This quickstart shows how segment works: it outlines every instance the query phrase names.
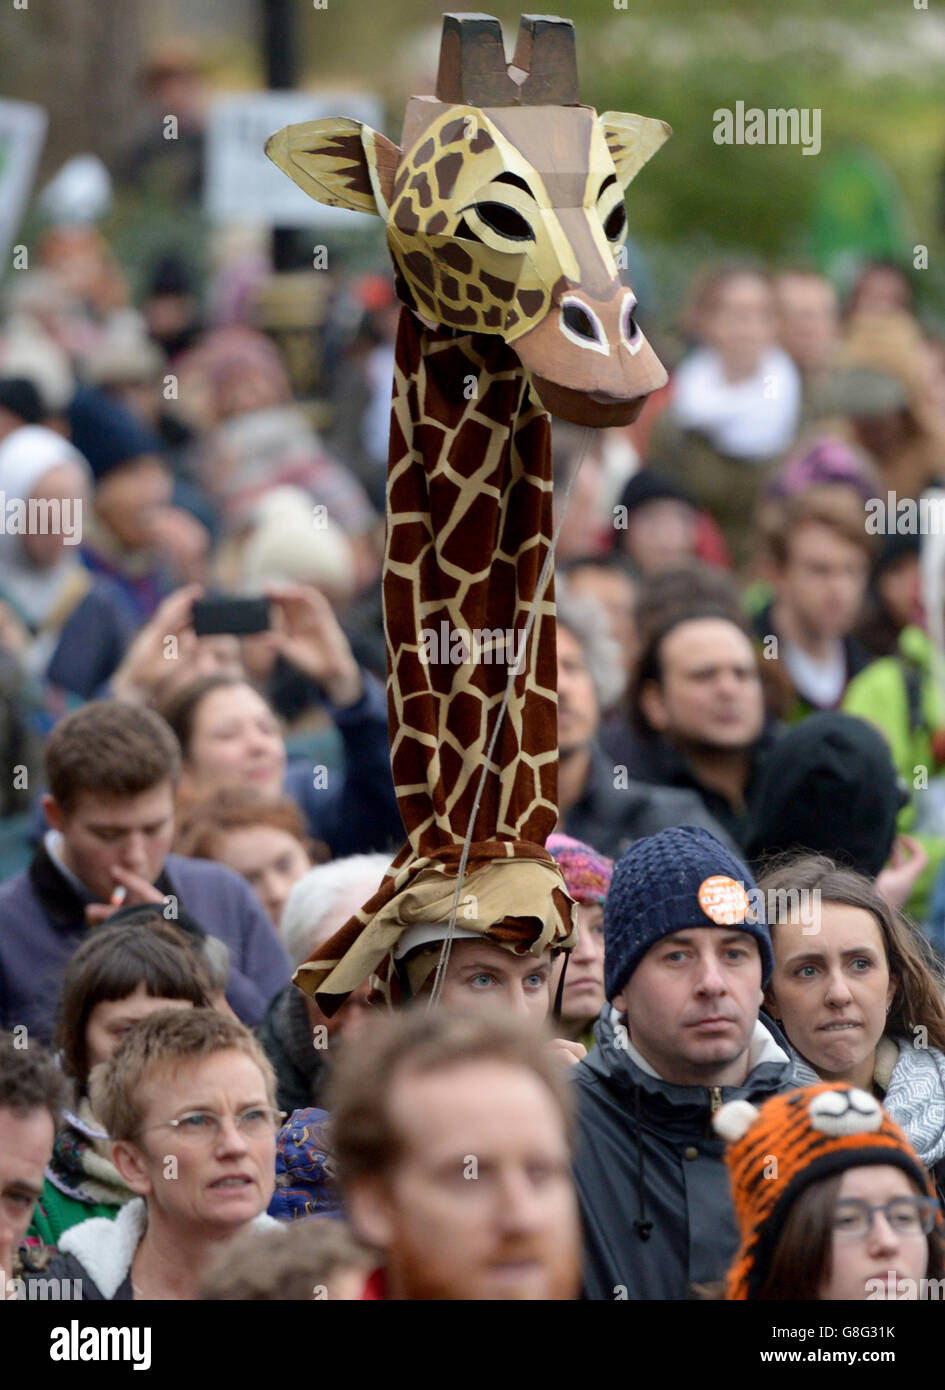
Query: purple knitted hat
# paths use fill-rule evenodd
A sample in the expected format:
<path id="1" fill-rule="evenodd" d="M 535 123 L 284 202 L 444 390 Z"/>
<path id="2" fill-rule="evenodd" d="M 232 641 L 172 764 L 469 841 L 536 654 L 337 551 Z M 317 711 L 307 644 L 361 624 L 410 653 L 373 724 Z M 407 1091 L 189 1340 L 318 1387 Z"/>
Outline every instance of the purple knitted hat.
<path id="1" fill-rule="evenodd" d="M 586 844 L 563 834 L 549 835 L 545 846 L 561 867 L 569 894 L 579 903 L 603 903 L 609 888 L 614 865 L 613 861 Z"/>

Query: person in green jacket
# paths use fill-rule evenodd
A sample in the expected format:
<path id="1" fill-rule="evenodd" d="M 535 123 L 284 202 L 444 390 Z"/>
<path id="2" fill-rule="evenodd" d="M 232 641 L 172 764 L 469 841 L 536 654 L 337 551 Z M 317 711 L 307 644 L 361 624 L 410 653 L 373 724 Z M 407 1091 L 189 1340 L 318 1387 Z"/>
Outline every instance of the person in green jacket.
<path id="1" fill-rule="evenodd" d="M 895 765 L 910 792 L 910 801 L 898 815 L 898 832 L 916 838 L 929 860 L 916 880 L 906 905 L 909 912 L 920 924 L 928 921 L 931 891 L 945 863 L 945 691 L 936 676 L 936 654 L 930 637 L 918 626 L 907 626 L 900 632 L 896 654 L 873 661 L 849 683 L 841 708 L 874 724 L 886 736 Z"/>
<path id="2" fill-rule="evenodd" d="M 67 1228 L 93 1217 L 114 1218 L 122 1206 L 136 1195 L 126 1186 L 112 1162 L 110 1140 L 93 1113 L 88 1098 L 88 1079 L 93 1068 L 110 1057 L 126 1031 L 141 1019 L 162 1008 L 210 1007 L 211 986 L 197 948 L 192 948 L 184 932 L 163 919 L 159 906 L 152 921 L 117 922 L 101 926 L 83 942 L 67 967 L 61 995 L 55 1040 L 62 1069 L 75 1088 L 74 1103 L 65 1111 L 28 1236 L 54 1247 Z"/>

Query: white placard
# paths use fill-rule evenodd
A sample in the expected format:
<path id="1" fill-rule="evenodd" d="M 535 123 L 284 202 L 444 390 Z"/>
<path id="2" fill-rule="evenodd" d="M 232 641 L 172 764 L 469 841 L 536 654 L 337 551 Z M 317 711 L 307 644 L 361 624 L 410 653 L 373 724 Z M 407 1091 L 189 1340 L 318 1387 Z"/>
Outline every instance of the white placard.
<path id="1" fill-rule="evenodd" d="M 48 123 L 47 110 L 36 104 L 0 99 L 0 255 L 6 263 L 30 197 Z"/>
<path id="2" fill-rule="evenodd" d="M 377 129 L 383 118 L 379 100 L 362 92 L 336 92 L 327 96 L 295 91 L 249 93 L 220 97 L 211 106 L 207 130 L 204 210 L 213 221 L 288 227 L 351 228 L 351 213 L 343 209 L 325 206 L 310 198 L 265 156 L 266 140 L 284 125 L 336 116 L 359 120 Z"/>

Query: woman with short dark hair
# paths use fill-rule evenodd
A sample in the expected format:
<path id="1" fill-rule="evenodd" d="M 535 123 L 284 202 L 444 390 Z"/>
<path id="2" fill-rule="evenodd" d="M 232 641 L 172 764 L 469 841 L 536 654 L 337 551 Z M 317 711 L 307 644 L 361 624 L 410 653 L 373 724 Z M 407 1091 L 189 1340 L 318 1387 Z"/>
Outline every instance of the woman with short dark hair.
<path id="1" fill-rule="evenodd" d="M 107 923 L 84 941 L 67 966 L 59 1005 L 56 1039 L 62 1069 L 74 1086 L 75 1096 L 58 1134 L 30 1232 L 52 1246 L 68 1228 L 93 1216 L 112 1218 L 133 1195 L 111 1161 L 109 1137 L 92 1110 L 87 1091 L 91 1068 L 107 1059 L 133 1024 L 159 1010 L 207 1006 L 210 1000 L 210 983 L 205 969 L 183 932 L 156 915 L 155 923 Z"/>

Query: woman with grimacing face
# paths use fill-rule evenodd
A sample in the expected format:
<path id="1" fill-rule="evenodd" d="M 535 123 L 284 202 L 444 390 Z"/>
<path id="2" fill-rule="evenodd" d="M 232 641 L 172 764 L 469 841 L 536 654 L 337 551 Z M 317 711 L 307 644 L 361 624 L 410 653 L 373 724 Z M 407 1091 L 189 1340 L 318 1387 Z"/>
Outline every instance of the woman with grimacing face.
<path id="1" fill-rule="evenodd" d="M 869 880 L 820 856 L 805 856 L 758 880 L 767 902 L 776 963 L 764 1004 L 786 1035 L 799 1060 L 798 1073 L 802 1085 L 818 1079 L 849 1083 L 876 1096 L 907 1134 L 926 1167 L 933 1173 L 941 1195 L 945 1188 L 945 1010 L 941 973 L 919 933 L 886 903 Z M 778 904 L 777 893 L 787 894 Z"/>
<path id="2" fill-rule="evenodd" d="M 112 1136 L 112 1161 L 137 1199 L 126 1204 L 113 1222 L 86 1221 L 66 1233 L 48 1277 L 83 1278 L 84 1298 L 193 1300 L 203 1274 L 226 1242 L 253 1223 L 269 1226 L 272 1220 L 264 1215 L 274 1189 L 276 1131 L 282 1118 L 274 1103 L 274 1075 L 257 1042 L 241 1023 L 206 1008 L 159 1012 L 131 1028 L 107 1063 L 93 1073 L 90 1084 L 91 1102 Z"/>

